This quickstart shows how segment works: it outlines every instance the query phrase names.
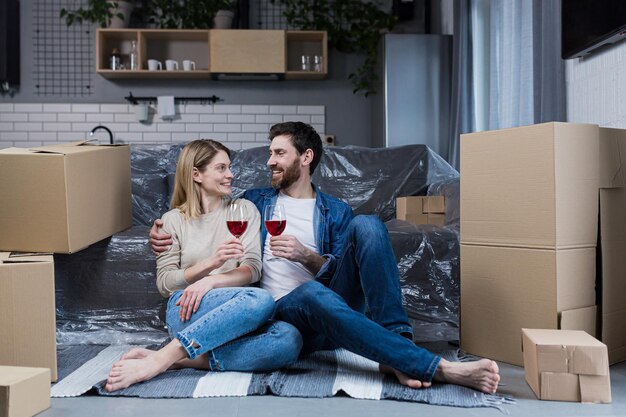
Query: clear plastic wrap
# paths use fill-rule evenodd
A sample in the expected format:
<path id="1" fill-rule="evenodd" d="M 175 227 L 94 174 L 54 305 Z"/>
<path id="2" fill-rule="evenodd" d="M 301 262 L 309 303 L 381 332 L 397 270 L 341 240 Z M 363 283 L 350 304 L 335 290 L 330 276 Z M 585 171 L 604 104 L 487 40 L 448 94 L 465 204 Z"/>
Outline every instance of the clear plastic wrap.
<path id="1" fill-rule="evenodd" d="M 427 195 L 432 196 L 445 196 L 445 223 L 446 227 L 454 227 L 459 229 L 460 225 L 460 182 L 458 177 L 432 183 L 428 189 Z"/>
<path id="2" fill-rule="evenodd" d="M 61 344 L 104 343 L 119 344 L 134 340 L 138 343 L 160 341 L 164 336 L 164 316 L 166 301 L 156 289 L 156 276 L 155 257 L 151 254 L 148 244 L 149 226 L 135 226 L 128 230 L 101 241 L 77 253 L 68 255 L 58 254 L 54 255 L 55 265 L 55 275 L 57 322 L 57 341 Z"/>
<path id="3" fill-rule="evenodd" d="M 414 330 L 414 340 L 422 341 L 458 340 L 458 309 L 460 297 L 460 283 L 459 279 L 460 267 L 459 257 L 460 249 L 458 229 L 453 227 L 439 227 L 431 225 L 416 225 L 400 220 L 392 220 L 386 223 L 398 265 L 405 308 L 408 314 Z"/>
<path id="4" fill-rule="evenodd" d="M 347 202 L 357 214 L 377 214 L 387 225 L 399 265 L 405 304 L 415 330 L 416 340 L 458 340 L 459 262 L 458 223 L 458 173 L 436 154 L 423 145 L 410 145 L 401 147 L 376 149 L 359 147 L 327 148 L 313 179 L 321 190 Z M 166 302 L 157 291 L 155 259 L 148 245 L 148 233 L 153 221 L 169 209 L 177 159 L 184 144 L 161 145 L 132 145 L 131 152 L 133 227 L 75 254 L 55 256 L 57 304 L 57 338 L 60 344 L 95 343 L 159 343 L 166 335 L 163 321 Z M 422 195 L 446 195 L 446 227 L 416 226 L 395 220 L 395 200 L 397 196 Z M 269 153 L 267 146 L 234 152 L 232 156 L 233 191 L 236 196 L 249 188 L 270 186 L 270 174 L 266 164 Z"/>
<path id="5" fill-rule="evenodd" d="M 458 178 L 459 173 L 437 154 L 424 145 L 408 145 L 394 148 L 334 147 L 326 148 L 321 161 L 313 176 L 313 182 L 324 192 L 342 200 L 349 204 L 356 214 L 377 214 L 384 222 L 395 218 L 395 199 L 399 196 L 425 195 L 430 184 Z M 269 153 L 268 147 L 240 151 L 233 157 L 234 191 L 240 193 L 249 188 L 266 187 L 270 185 L 270 174 L 266 164 Z"/>

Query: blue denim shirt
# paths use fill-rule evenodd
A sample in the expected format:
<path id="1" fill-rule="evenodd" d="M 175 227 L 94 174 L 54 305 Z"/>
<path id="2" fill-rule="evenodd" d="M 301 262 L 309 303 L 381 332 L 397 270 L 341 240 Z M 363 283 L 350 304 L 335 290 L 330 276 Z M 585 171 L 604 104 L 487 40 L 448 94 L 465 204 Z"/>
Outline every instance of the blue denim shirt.
<path id="1" fill-rule="evenodd" d="M 315 240 L 318 252 L 326 261 L 314 278 L 326 283 L 333 275 L 336 269 L 337 261 L 342 255 L 345 235 L 349 224 L 353 217 L 352 210 L 349 205 L 335 198 L 321 192 L 313 183 L 312 185 L 316 195 L 315 212 L 313 220 L 314 224 Z M 242 196 L 255 204 L 263 217 L 264 206 L 277 203 L 278 190 L 269 188 L 247 190 Z M 262 254 L 267 232 L 264 222 L 262 222 L 261 239 Z"/>

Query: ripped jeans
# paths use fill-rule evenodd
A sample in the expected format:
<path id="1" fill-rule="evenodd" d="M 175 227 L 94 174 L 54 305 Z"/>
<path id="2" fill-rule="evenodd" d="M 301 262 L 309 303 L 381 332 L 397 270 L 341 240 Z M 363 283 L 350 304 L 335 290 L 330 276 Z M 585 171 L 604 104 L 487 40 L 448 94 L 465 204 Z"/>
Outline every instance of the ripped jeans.
<path id="1" fill-rule="evenodd" d="M 198 311 L 193 313 L 189 321 L 183 323 L 179 317 L 179 307 L 175 305 L 183 292 L 178 290 L 170 296 L 167 307 L 166 320 L 170 337 L 179 341 L 191 359 L 208 352 L 209 368 L 214 371 L 258 371 L 278 369 L 296 361 L 302 346 L 302 339 L 296 327 L 281 321 L 271 321 L 275 306 L 274 300 L 267 291 L 252 287 L 244 288 L 220 288 L 211 290 L 203 297 Z"/>

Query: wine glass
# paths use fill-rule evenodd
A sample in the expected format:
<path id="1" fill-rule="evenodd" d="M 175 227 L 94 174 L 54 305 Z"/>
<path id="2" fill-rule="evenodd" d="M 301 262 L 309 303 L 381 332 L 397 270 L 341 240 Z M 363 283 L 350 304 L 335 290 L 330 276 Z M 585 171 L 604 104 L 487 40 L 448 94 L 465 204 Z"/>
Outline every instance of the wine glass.
<path id="1" fill-rule="evenodd" d="M 284 206 L 280 204 L 270 205 L 264 207 L 264 223 L 269 234 L 273 236 L 277 236 L 281 234 L 285 229 L 286 225 L 286 216 Z M 278 259 L 279 257 L 272 256 L 274 257 L 269 258 L 270 261 Z"/>
<path id="2" fill-rule="evenodd" d="M 235 238 L 239 238 L 243 235 L 247 228 L 248 223 L 247 216 L 246 207 L 239 202 L 233 202 L 227 206 L 227 226 L 230 232 Z"/>

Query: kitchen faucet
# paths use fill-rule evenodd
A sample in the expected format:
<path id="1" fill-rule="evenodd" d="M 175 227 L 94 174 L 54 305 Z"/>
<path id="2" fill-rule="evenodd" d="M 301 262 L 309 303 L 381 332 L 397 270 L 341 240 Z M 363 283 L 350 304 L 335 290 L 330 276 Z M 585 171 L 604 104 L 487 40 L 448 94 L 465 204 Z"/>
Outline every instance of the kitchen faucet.
<path id="1" fill-rule="evenodd" d="M 96 131 L 100 129 L 103 129 L 107 131 L 109 136 L 110 142 L 110 144 L 113 144 L 113 135 L 110 129 L 102 125 L 98 125 L 91 130 L 90 135 L 91 136 L 93 136 Z"/>

